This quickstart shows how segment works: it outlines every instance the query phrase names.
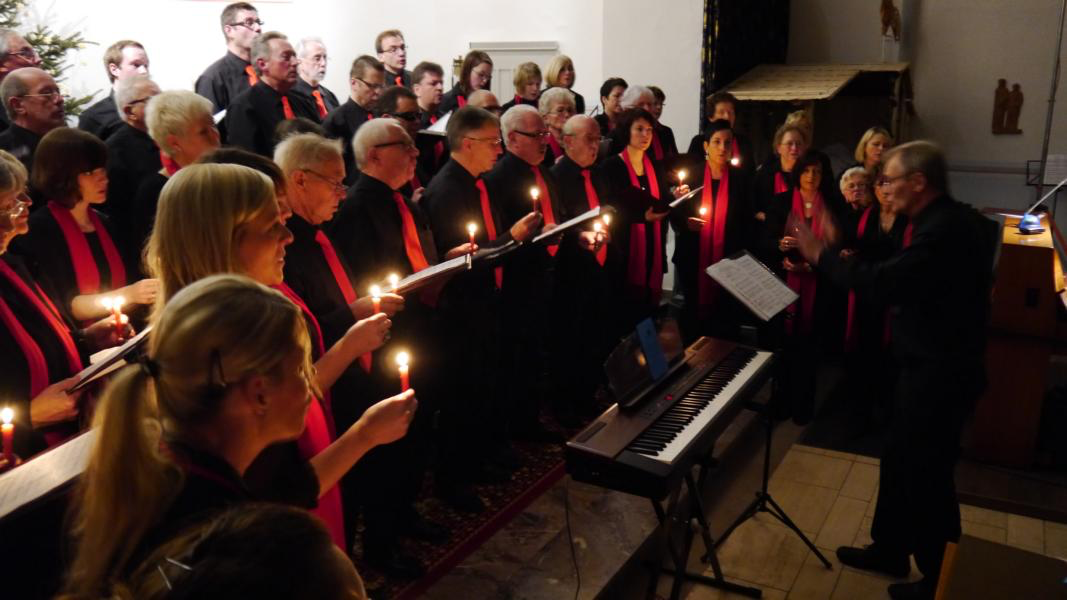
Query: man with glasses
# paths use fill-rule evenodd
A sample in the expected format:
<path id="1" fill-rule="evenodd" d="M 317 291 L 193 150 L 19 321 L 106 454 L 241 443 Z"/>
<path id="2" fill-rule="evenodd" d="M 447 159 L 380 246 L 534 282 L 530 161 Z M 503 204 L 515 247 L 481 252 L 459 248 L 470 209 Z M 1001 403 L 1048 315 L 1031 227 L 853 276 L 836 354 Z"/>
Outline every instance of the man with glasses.
<path id="1" fill-rule="evenodd" d="M 149 136 L 145 112 L 149 100 L 161 92 L 160 87 L 145 74 L 121 79 L 114 93 L 115 102 L 123 118 L 119 129 L 107 139 L 108 158 L 107 165 L 108 180 L 107 201 L 103 207 L 115 223 L 117 229 L 123 233 L 123 242 L 136 236 L 125 235 L 134 230 L 136 210 L 134 198 L 142 180 L 160 171 L 162 167 L 159 149 Z M 141 249 L 139 243 L 125 243 L 125 250 L 132 265 L 140 264 L 139 256 Z"/>
<path id="2" fill-rule="evenodd" d="M 212 102 L 215 113 L 227 108 L 236 96 L 258 82 L 258 75 L 251 62 L 252 41 L 261 33 L 264 22 L 259 19 L 257 8 L 246 2 L 238 2 L 227 5 L 223 10 L 220 18 L 222 31 L 226 40 L 227 54 L 207 68 L 195 82 L 195 91 Z"/>
<path id="3" fill-rule="evenodd" d="M 303 38 L 297 45 L 297 55 L 300 61 L 298 72 L 299 78 L 293 91 L 310 99 L 316 106 L 320 119 L 325 119 L 329 112 L 338 107 L 340 103 L 335 95 L 321 83 L 325 79 L 328 58 L 326 47 L 320 38 Z"/>
<path id="4" fill-rule="evenodd" d="M 36 51 L 23 37 L 13 30 L 0 28 L 0 82 L 13 70 L 26 67 L 38 67 L 41 63 L 40 57 Z M 6 111 L 0 109 L 0 132 L 11 125 Z"/>
<path id="5" fill-rule="evenodd" d="M 909 574 L 911 554 L 924 578 L 913 583 L 893 583 L 888 589 L 891 598 L 933 599 L 947 542 L 957 542 L 961 534 L 960 511 L 953 480 L 963 425 L 985 387 L 985 345 L 990 308 L 993 256 L 998 243 L 997 224 L 949 196 L 946 160 L 940 149 L 930 142 L 916 141 L 885 151 L 883 176 L 878 183 L 898 213 L 909 219 L 901 250 L 884 261 L 871 261 L 855 256 L 847 258 L 827 249 L 803 224 L 793 225 L 799 249 L 806 261 L 840 286 L 859 288 L 891 304 L 891 347 L 900 367 L 894 415 L 879 470 L 880 484 L 871 533 L 872 544 L 863 548 L 839 547 L 836 554 L 844 565 L 904 578 Z"/>
<path id="6" fill-rule="evenodd" d="M 353 61 L 350 71 L 350 97 L 345 103 L 331 112 L 323 123 L 327 136 L 341 140 L 344 145 L 344 153 L 346 169 L 345 183 L 349 185 L 354 183 L 359 174 L 351 145 L 353 138 L 360 126 L 372 118 L 372 109 L 384 89 L 384 67 L 380 61 L 370 55 L 362 55 Z"/>
<path id="7" fill-rule="evenodd" d="M 10 72 L 0 84 L 0 95 L 11 123 L 9 128 L 0 134 L 0 149 L 7 150 L 24 164 L 28 172 L 32 170 L 33 158 L 38 144 L 43 136 L 50 131 L 65 124 L 64 98 L 52 76 L 40 69 L 33 67 L 27 67 Z"/>
<path id="8" fill-rule="evenodd" d="M 449 374 L 440 413 L 440 449 L 434 492 L 456 510 L 475 513 L 484 511 L 485 505 L 470 486 L 477 482 L 507 481 L 517 462 L 506 438 L 504 413 L 506 379 L 502 379 L 500 316 L 500 297 L 503 275 L 500 264 L 481 265 L 455 276 L 444 285 L 438 305 L 446 353 L 441 354 L 442 368 Z M 514 240 L 521 243 L 531 238 L 541 219 L 533 211 L 507 228 L 496 203 L 491 201 L 482 175 L 491 170 L 501 152 L 499 119 L 484 109 L 468 106 L 456 110 L 449 119 L 447 131 L 451 157 L 427 187 L 420 205 L 427 213 L 439 255 L 469 241 L 468 224 L 476 226 L 473 234 L 477 247 L 496 247 Z"/>
<path id="9" fill-rule="evenodd" d="M 142 44 L 132 40 L 121 40 L 111 45 L 105 52 L 103 60 L 112 89 L 109 95 L 86 109 L 79 117 L 78 128 L 93 134 L 105 141 L 123 126 L 123 121 L 116 106 L 115 95 L 120 82 L 131 77 L 139 75 L 149 75 L 149 60 Z"/>
<path id="10" fill-rule="evenodd" d="M 418 63 L 412 73 L 412 90 L 415 94 L 421 115 L 420 130 L 429 128 L 442 116 L 439 109 L 443 96 L 443 70 L 441 66 L 432 62 L 425 61 Z M 448 157 L 445 139 L 441 136 L 429 134 L 420 134 L 415 139 L 419 152 L 418 162 L 420 169 L 430 177 L 434 176 Z"/>
<path id="11" fill-rule="evenodd" d="M 406 63 L 407 49 L 403 35 L 400 31 L 395 29 L 381 32 L 375 39 L 375 48 L 378 58 L 383 64 L 385 69 L 384 78 L 385 87 L 398 86 L 410 88 L 413 81 L 411 72 L 405 69 Z"/>
<path id="12" fill-rule="evenodd" d="M 378 117 L 395 119 L 402 127 L 412 140 L 417 140 L 421 115 L 415 94 L 407 88 L 399 86 L 391 86 L 383 93 L 376 104 L 375 112 Z M 429 176 L 421 168 L 420 162 L 416 161 L 415 171 L 412 177 L 402 190 L 405 195 L 412 197 L 417 204 L 422 193 L 422 189 L 429 181 Z"/>
<path id="13" fill-rule="evenodd" d="M 319 122 L 318 112 L 309 98 L 290 92 L 298 79 L 296 53 L 286 37 L 279 32 L 266 32 L 253 41 L 251 55 L 259 80 L 256 84 L 236 97 L 227 110 L 225 121 L 229 143 L 268 157 L 273 155 L 276 128 L 280 122 L 302 116 L 314 122 Z"/>

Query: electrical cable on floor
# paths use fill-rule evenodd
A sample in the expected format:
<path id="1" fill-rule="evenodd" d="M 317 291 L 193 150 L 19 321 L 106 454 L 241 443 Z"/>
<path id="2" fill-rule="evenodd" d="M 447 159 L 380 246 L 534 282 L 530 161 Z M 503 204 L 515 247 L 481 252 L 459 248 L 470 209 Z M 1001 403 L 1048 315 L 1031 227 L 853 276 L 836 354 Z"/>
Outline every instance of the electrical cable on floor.
<path id="1" fill-rule="evenodd" d="M 574 600 L 578 599 L 581 586 L 581 576 L 579 566 L 576 555 L 575 544 L 570 521 L 569 490 L 570 476 L 565 476 L 563 492 L 564 498 L 565 518 L 566 528 L 572 563 L 576 579 L 576 585 L 574 593 Z"/>

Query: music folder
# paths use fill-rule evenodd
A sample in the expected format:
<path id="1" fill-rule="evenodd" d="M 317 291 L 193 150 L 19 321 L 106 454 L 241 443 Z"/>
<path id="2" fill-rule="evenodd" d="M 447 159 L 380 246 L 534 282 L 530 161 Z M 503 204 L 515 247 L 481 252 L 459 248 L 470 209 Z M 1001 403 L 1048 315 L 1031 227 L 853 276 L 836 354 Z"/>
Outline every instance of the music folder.
<path id="1" fill-rule="evenodd" d="M 423 134 L 441 137 L 447 136 L 446 130 L 447 124 L 452 113 L 451 111 L 440 117 L 432 124 L 426 128 L 418 131 L 419 134 Z"/>
<path id="2" fill-rule="evenodd" d="M 553 240 L 573 229 L 585 224 L 606 214 L 611 214 L 615 212 L 611 207 L 599 206 L 590 210 L 564 222 L 559 224 L 549 231 L 544 231 L 532 239 L 530 243 L 544 243 L 549 240 Z"/>
<path id="3" fill-rule="evenodd" d="M 704 186 L 702 185 L 697 187 L 690 190 L 690 192 L 676 199 L 669 203 L 669 207 L 673 209 L 677 207 L 684 202 L 692 198 L 702 191 Z"/>
<path id="4" fill-rule="evenodd" d="M 506 244 L 494 247 L 483 247 L 473 254 L 473 260 L 470 254 L 465 254 L 429 267 L 412 274 L 398 281 L 395 287 L 385 281 L 378 283 L 381 291 L 403 295 L 417 290 L 445 278 L 450 277 L 459 271 L 473 268 L 475 264 L 497 259 L 509 253 L 519 246 L 515 241 L 510 241 Z"/>
<path id="5" fill-rule="evenodd" d="M 68 393 L 76 392 L 125 365 L 127 357 L 139 351 L 147 341 L 147 334 L 152 330 L 150 325 L 119 347 L 104 350 L 93 357 L 100 356 L 90 366 L 82 370 L 78 375 L 79 379 L 75 385 L 69 389 Z"/>
<path id="6" fill-rule="evenodd" d="M 745 250 L 730 257 L 722 259 L 706 269 L 706 273 L 762 320 L 767 321 L 798 299 L 798 295 L 781 281 L 771 270 Z"/>

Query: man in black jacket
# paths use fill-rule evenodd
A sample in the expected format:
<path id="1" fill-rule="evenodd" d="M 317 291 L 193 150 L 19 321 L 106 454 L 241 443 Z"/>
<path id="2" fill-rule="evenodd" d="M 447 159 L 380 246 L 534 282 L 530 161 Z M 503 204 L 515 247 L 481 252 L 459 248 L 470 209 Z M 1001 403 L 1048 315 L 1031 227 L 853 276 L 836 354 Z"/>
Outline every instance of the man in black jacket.
<path id="1" fill-rule="evenodd" d="M 369 55 L 362 55 L 353 61 L 350 71 L 350 95 L 348 100 L 329 114 L 323 123 L 327 136 L 341 140 L 344 147 L 344 157 L 346 169 L 345 183 L 352 186 L 359 174 L 352 148 L 352 142 L 355 134 L 361 125 L 373 118 L 372 110 L 384 88 L 384 68 L 381 62 Z"/>
<path id="2" fill-rule="evenodd" d="M 234 98 L 258 82 L 258 75 L 255 71 L 250 58 L 252 42 L 261 32 L 263 21 L 259 19 L 258 11 L 254 6 L 246 2 L 236 2 L 226 6 L 221 13 L 221 28 L 226 40 L 227 53 L 223 57 L 208 67 L 195 82 L 195 91 L 212 102 L 214 113 L 226 109 Z"/>

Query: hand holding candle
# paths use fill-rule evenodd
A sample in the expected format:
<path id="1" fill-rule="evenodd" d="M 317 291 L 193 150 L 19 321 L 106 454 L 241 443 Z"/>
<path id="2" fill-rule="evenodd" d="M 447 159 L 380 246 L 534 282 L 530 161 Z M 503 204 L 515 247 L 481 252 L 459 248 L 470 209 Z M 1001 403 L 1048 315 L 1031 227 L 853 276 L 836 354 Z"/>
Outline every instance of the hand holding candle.
<path id="1" fill-rule="evenodd" d="M 121 337 L 123 330 L 123 326 L 129 319 L 120 311 L 126 300 L 121 296 L 112 297 L 106 296 L 101 299 L 101 303 L 105 309 L 109 311 L 113 316 L 116 333 Z"/>
<path id="2" fill-rule="evenodd" d="M 470 252 L 472 255 L 474 251 L 475 239 L 475 235 L 477 231 L 477 225 L 473 222 L 469 222 L 466 227 L 469 239 L 469 243 L 471 248 Z"/>
<path id="3" fill-rule="evenodd" d="M 2 434 L 3 454 L 6 466 L 10 468 L 15 466 L 13 450 L 13 438 L 14 426 L 12 423 L 14 416 L 14 411 L 9 407 L 5 407 L 0 412 L 0 417 Z"/>
<path id="4" fill-rule="evenodd" d="M 593 229 L 595 234 L 595 238 L 596 242 L 593 249 L 599 249 L 603 236 L 603 225 L 598 221 L 593 223 Z"/>
<path id="5" fill-rule="evenodd" d="M 685 169 L 681 169 L 677 171 L 677 176 L 679 184 L 680 185 L 684 183 L 687 176 L 687 172 Z"/>
<path id="6" fill-rule="evenodd" d="M 395 273 L 391 273 L 387 279 L 390 285 L 390 291 L 394 293 L 397 289 L 400 280 L 399 276 Z"/>
<path id="7" fill-rule="evenodd" d="M 540 212 L 540 205 L 539 201 L 540 193 L 540 189 L 536 186 L 531 187 L 529 192 L 534 205 L 533 212 Z"/>
<path id="8" fill-rule="evenodd" d="M 405 392 L 410 388 L 409 373 L 409 356 L 407 352 L 401 351 L 396 356 L 396 360 L 401 383 L 401 392 Z"/>
<path id="9" fill-rule="evenodd" d="M 381 288 L 377 285 L 372 285 L 370 288 L 370 294 L 372 298 L 373 314 L 377 314 L 381 312 Z"/>

